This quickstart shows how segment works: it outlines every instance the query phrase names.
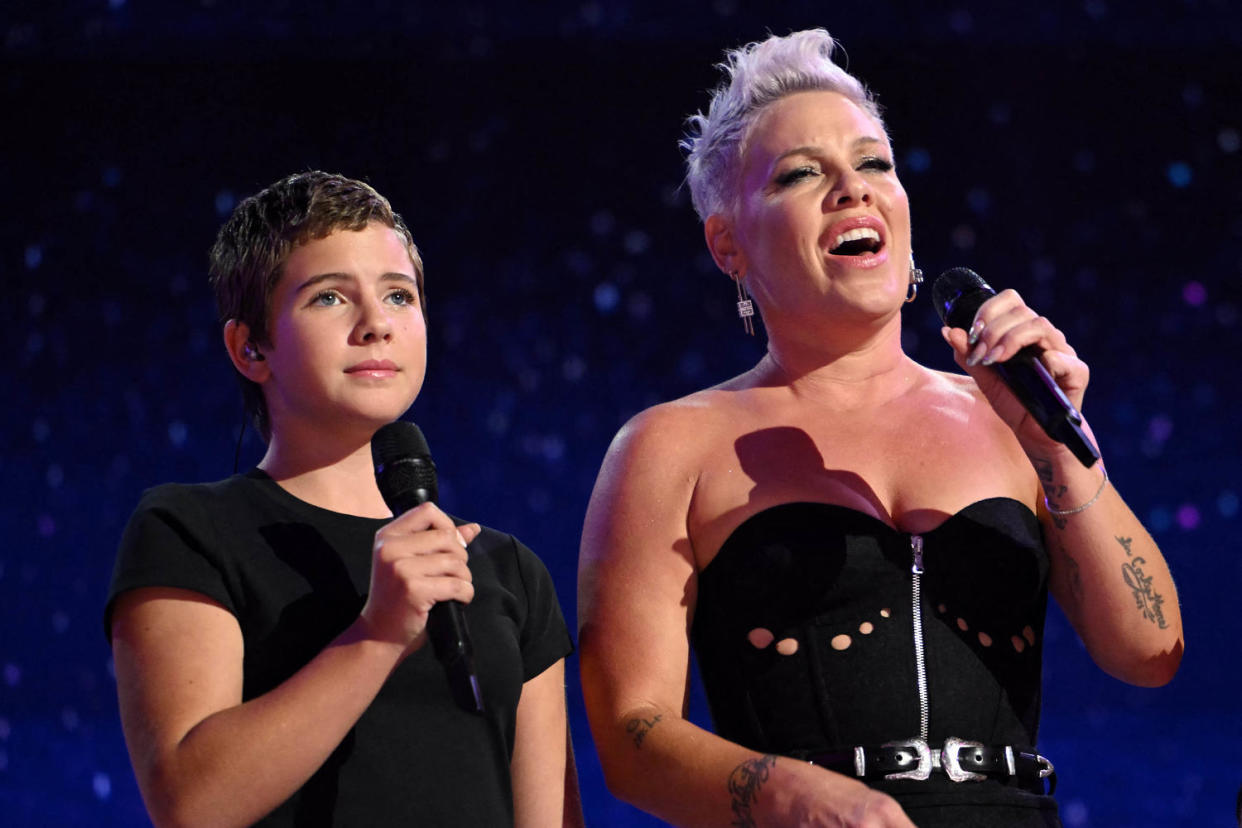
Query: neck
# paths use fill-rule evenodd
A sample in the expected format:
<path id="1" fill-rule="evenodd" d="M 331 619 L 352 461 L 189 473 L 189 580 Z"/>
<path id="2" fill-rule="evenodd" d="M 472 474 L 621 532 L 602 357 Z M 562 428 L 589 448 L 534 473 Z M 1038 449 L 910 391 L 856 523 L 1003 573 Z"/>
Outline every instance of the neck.
<path id="1" fill-rule="evenodd" d="M 759 367 L 760 373 L 776 384 L 787 385 L 798 395 L 813 398 L 837 408 L 859 408 L 888 401 L 909 389 L 919 370 L 917 365 L 905 355 L 901 347 L 900 314 L 895 314 L 880 323 L 851 326 L 837 322 L 814 329 L 804 325 L 775 325 L 776 333 L 769 336 L 768 352 Z"/>
<path id="2" fill-rule="evenodd" d="M 289 493 L 313 505 L 333 511 L 365 517 L 389 517 L 391 512 L 384 502 L 375 480 L 369 437 L 348 439 L 320 431 L 310 435 L 299 435 L 291 428 L 277 429 L 274 425 L 267 452 L 258 466 Z"/>

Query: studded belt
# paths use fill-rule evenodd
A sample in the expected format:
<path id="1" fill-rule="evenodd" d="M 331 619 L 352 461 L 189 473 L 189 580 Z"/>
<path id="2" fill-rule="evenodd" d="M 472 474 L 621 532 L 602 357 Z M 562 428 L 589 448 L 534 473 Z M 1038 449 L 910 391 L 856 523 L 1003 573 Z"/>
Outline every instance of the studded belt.
<path id="1" fill-rule="evenodd" d="M 941 772 L 954 782 L 982 781 L 987 778 L 1011 778 L 1030 783 L 1048 781 L 1048 795 L 1055 791 L 1056 777 L 1052 763 L 1046 757 L 1010 746 L 987 746 L 979 742 L 950 737 L 938 748 L 930 747 L 924 739 L 916 738 L 889 742 L 877 747 L 857 746 L 847 751 L 814 753 L 803 757 L 812 764 L 865 779 L 897 779 L 928 780 L 933 772 Z"/>

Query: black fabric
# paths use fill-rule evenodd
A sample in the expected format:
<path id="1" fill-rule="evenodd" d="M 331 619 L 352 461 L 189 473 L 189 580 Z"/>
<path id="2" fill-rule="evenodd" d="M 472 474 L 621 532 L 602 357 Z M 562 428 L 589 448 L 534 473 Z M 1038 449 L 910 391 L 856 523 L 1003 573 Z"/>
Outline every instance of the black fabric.
<path id="1" fill-rule="evenodd" d="M 466 609 L 487 715 L 465 713 L 454 704 L 444 672 L 427 645 L 401 662 L 356 725 L 311 780 L 259 824 L 265 826 L 389 825 L 484 826 L 512 824 L 513 816 L 509 769 L 521 685 L 570 653 L 573 647 L 548 572 L 535 555 L 511 536 L 485 528 L 468 549 L 476 596 Z M 212 484 L 160 486 L 146 492 L 123 534 L 104 619 L 106 632 L 116 597 L 127 590 L 158 585 L 191 590 L 217 601 L 237 617 L 245 640 L 244 699 L 253 699 L 283 682 L 355 620 L 367 597 L 373 534 L 388 521 L 349 516 L 314 507 L 290 495 L 258 470 Z"/>
<path id="2" fill-rule="evenodd" d="M 715 726 L 722 736 L 758 751 L 798 757 L 919 736 L 920 721 L 912 613 L 912 537 L 873 517 L 839 505 L 792 502 L 760 511 L 737 528 L 700 575 L 692 638 Z M 1039 719 L 1043 623 L 1047 601 L 1048 560 L 1037 519 L 1025 505 L 1004 497 L 975 502 L 923 535 L 922 609 L 929 704 L 929 741 L 937 745 L 949 737 L 1029 749 L 1035 746 Z M 871 784 L 896 796 L 918 825 L 970 825 L 965 814 L 978 812 L 981 825 L 1057 825 L 1052 798 L 1021 789 L 1013 780 L 954 783 L 938 773 L 926 781 L 878 781 Z M 774 642 L 760 648 L 748 638 L 756 630 L 771 631 Z M 795 653 L 782 656 L 775 643 L 789 638 L 798 644 Z M 1022 817 L 999 817 L 1002 805 Z"/>

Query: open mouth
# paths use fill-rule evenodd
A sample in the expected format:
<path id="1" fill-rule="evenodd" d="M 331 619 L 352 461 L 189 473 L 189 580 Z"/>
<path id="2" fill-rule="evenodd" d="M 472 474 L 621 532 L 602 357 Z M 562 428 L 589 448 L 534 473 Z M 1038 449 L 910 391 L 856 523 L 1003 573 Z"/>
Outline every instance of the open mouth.
<path id="1" fill-rule="evenodd" d="M 883 248 L 883 243 L 877 230 L 870 227 L 858 227 L 839 234 L 835 239 L 829 251 L 830 255 L 847 256 L 859 256 L 878 253 Z"/>

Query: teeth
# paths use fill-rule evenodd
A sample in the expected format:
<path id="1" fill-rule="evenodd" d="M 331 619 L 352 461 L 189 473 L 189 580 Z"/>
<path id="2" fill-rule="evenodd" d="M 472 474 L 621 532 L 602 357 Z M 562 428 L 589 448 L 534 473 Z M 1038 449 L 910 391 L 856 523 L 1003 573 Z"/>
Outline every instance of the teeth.
<path id="1" fill-rule="evenodd" d="M 880 235 L 875 229 L 868 227 L 860 227 L 845 232 L 836 237 L 831 249 L 836 249 L 846 242 L 868 239 L 880 242 Z"/>

